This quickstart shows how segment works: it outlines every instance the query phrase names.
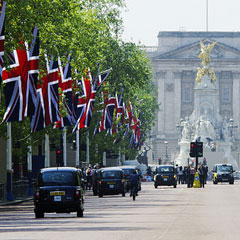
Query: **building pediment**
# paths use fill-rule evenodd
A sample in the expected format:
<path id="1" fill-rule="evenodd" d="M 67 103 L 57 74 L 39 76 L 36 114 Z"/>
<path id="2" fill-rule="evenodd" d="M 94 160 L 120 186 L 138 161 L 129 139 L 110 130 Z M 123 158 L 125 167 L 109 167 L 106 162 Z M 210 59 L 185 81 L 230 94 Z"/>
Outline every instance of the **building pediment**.
<path id="1" fill-rule="evenodd" d="M 183 46 L 179 48 L 157 55 L 153 58 L 154 60 L 169 59 L 186 59 L 197 60 L 201 50 L 200 44 L 200 40 L 191 44 Z M 240 50 L 238 49 L 222 43 L 221 42 L 217 42 L 210 54 L 210 56 L 212 60 L 217 59 L 240 59 Z M 214 41 L 210 39 L 206 39 L 202 41 L 204 45 L 208 45 L 210 43 L 214 42 Z"/>

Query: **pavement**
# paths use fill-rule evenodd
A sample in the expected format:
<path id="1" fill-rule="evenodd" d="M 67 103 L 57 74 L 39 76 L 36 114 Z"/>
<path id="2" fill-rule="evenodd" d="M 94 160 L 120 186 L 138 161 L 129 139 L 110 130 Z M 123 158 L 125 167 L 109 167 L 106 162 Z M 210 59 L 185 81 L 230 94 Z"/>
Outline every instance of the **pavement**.
<path id="1" fill-rule="evenodd" d="M 0 206 L 15 205 L 20 204 L 24 202 L 29 201 L 33 199 L 33 197 L 26 197 L 28 198 L 14 200 L 12 201 L 0 201 Z"/>

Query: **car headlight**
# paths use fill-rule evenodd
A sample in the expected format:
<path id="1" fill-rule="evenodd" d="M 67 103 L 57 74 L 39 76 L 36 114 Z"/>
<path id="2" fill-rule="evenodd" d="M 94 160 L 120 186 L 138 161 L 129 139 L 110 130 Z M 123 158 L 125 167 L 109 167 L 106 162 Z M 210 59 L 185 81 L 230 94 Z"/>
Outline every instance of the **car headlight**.
<path id="1" fill-rule="evenodd" d="M 175 174 L 174 176 L 175 180 L 177 177 Z"/>

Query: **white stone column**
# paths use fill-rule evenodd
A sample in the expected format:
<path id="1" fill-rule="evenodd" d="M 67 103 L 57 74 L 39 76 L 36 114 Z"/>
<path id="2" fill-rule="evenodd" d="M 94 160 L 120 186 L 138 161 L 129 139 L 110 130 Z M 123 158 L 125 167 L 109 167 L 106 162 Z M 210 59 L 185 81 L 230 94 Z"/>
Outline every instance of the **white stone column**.
<path id="1" fill-rule="evenodd" d="M 175 126 L 178 122 L 179 123 L 181 116 L 181 72 L 174 72 L 174 97 L 175 95 L 174 111 L 175 115 L 174 113 Z M 175 127 L 176 134 L 178 137 L 178 131 Z"/>
<path id="2" fill-rule="evenodd" d="M 158 104 L 160 104 L 160 109 L 157 114 L 157 132 L 163 132 L 164 130 L 164 122 L 163 120 L 165 115 L 164 102 L 165 98 L 164 85 L 165 72 L 164 71 L 160 71 L 156 73 L 156 76 L 155 76 L 158 89 Z"/>
<path id="3" fill-rule="evenodd" d="M 240 101 L 240 72 L 233 72 L 233 95 L 232 100 L 233 106 L 233 114 L 234 124 L 238 126 L 238 128 L 233 130 L 233 131 L 239 135 L 240 131 L 240 109 L 239 105 Z"/>

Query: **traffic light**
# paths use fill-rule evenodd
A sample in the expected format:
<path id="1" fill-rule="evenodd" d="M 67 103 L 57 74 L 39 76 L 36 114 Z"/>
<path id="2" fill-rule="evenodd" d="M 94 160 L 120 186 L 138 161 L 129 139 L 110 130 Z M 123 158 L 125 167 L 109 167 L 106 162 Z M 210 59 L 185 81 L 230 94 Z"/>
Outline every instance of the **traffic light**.
<path id="1" fill-rule="evenodd" d="M 59 147 L 57 148 L 56 149 L 56 163 L 58 167 L 65 165 L 63 163 L 63 152 L 61 148 Z"/>
<path id="2" fill-rule="evenodd" d="M 196 157 L 196 142 L 191 142 L 190 145 L 190 157 Z"/>
<path id="3" fill-rule="evenodd" d="M 203 142 L 198 142 L 196 143 L 197 147 L 197 156 L 199 157 L 203 157 Z"/>
<path id="4" fill-rule="evenodd" d="M 203 155 L 203 142 L 191 142 L 190 145 L 190 156 L 193 157 L 202 157 Z"/>

